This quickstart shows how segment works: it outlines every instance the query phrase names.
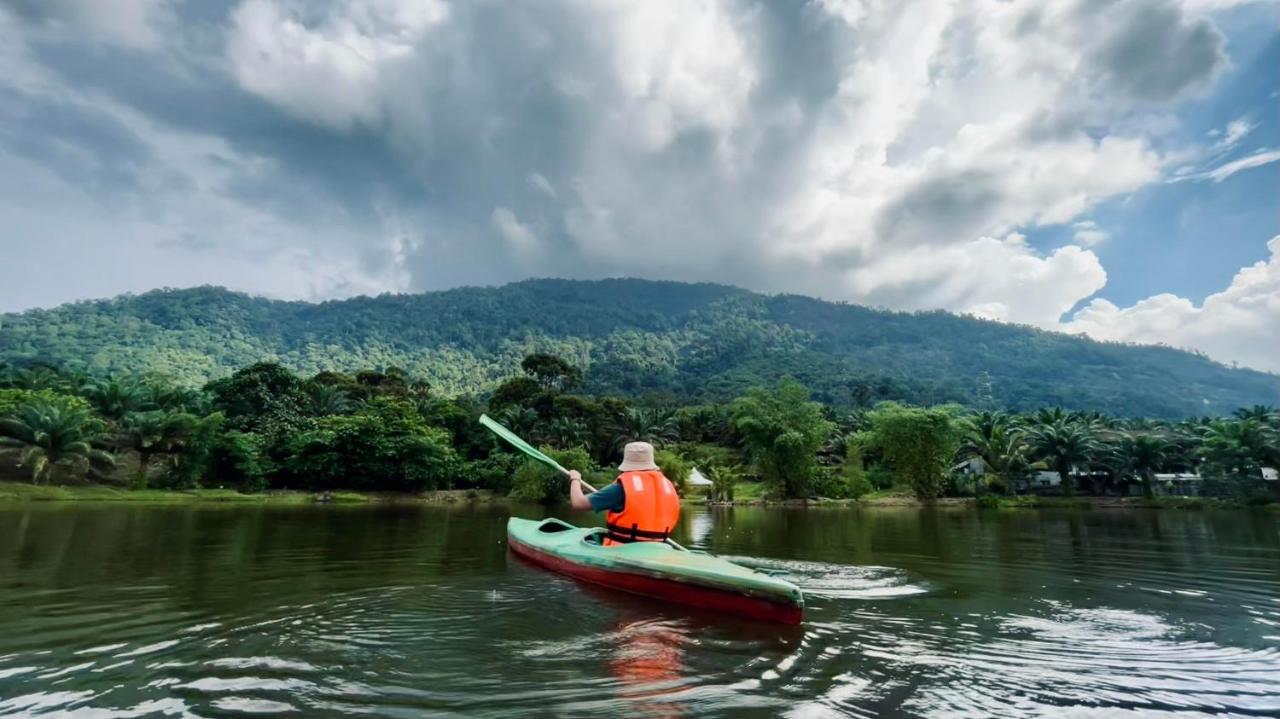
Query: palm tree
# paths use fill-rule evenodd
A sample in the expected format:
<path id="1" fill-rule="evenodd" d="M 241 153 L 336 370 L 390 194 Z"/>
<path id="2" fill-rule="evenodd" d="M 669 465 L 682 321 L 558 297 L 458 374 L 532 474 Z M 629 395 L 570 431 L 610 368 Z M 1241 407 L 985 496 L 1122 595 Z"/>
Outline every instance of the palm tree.
<path id="1" fill-rule="evenodd" d="M 1037 425 L 1051 425 L 1055 423 L 1071 421 L 1073 418 L 1073 414 L 1060 407 L 1053 407 L 1051 408 L 1041 408 L 1032 416 L 1028 418 L 1030 423 Z"/>
<path id="2" fill-rule="evenodd" d="M 56 389 L 62 387 L 64 380 L 61 374 L 53 368 L 45 365 L 35 365 L 28 367 L 6 367 L 0 378 L 0 387 L 16 389 L 38 390 L 45 389 Z"/>
<path id="3" fill-rule="evenodd" d="M 1214 472 L 1223 476 L 1239 479 L 1260 478 L 1260 469 L 1263 462 L 1273 458 L 1280 438 L 1276 430 L 1254 418 L 1244 419 L 1221 419 L 1212 421 L 1201 428 L 1201 456 Z"/>
<path id="4" fill-rule="evenodd" d="M 540 420 L 538 413 L 530 408 L 516 405 L 512 405 L 501 411 L 497 418 L 499 422 L 517 434 L 523 436 L 529 436 L 537 427 Z"/>
<path id="5" fill-rule="evenodd" d="M 340 388 L 332 385 L 315 383 L 308 386 L 306 392 L 309 413 L 319 416 L 347 413 L 352 407 L 352 403 L 347 393 Z"/>
<path id="6" fill-rule="evenodd" d="M 1125 438 L 1120 445 L 1120 453 L 1128 469 L 1138 475 L 1142 479 L 1144 497 L 1154 497 L 1154 474 L 1163 466 L 1173 449 L 1173 445 L 1163 437 L 1153 434 L 1145 433 L 1131 435 Z"/>
<path id="7" fill-rule="evenodd" d="M 100 415 L 110 420 L 120 420 L 130 413 L 149 409 L 152 405 L 152 398 L 144 388 L 135 382 L 110 379 L 92 385 L 85 390 L 84 395 L 98 411 Z"/>
<path id="8" fill-rule="evenodd" d="M 1258 404 L 1248 408 L 1242 408 L 1235 411 L 1234 416 L 1239 419 L 1244 420 L 1254 419 L 1264 424 L 1275 424 L 1280 423 L 1280 410 L 1274 407 Z"/>
<path id="9" fill-rule="evenodd" d="M 122 423 L 123 435 L 126 445 L 138 453 L 139 462 L 135 488 L 146 488 L 148 468 L 154 455 L 171 453 L 193 433 L 198 421 L 195 416 L 185 413 L 173 413 L 159 410 L 127 414 Z"/>
<path id="10" fill-rule="evenodd" d="M 1060 477 L 1063 494 L 1069 496 L 1074 494 L 1074 484 L 1071 474 L 1074 466 L 1087 463 L 1099 451 L 1099 446 L 1090 428 L 1080 422 L 1065 418 L 1055 420 L 1048 424 L 1039 424 L 1030 428 L 1026 435 L 1027 442 L 1031 449 L 1032 456 L 1047 463 Z"/>
<path id="11" fill-rule="evenodd" d="M 1007 494 L 1012 487 L 1011 475 L 1025 470 L 1028 465 L 1027 455 L 1028 449 L 1022 433 L 1013 419 L 1003 412 L 984 411 L 963 420 L 961 445 L 959 453 L 960 457 L 966 459 L 976 458 L 981 459 L 989 473 L 1000 480 Z"/>
<path id="12" fill-rule="evenodd" d="M 551 443 L 562 450 L 574 447 L 584 447 L 588 445 L 591 434 L 587 424 L 581 420 L 561 417 L 553 420 L 549 423 L 546 434 Z"/>
<path id="13" fill-rule="evenodd" d="M 0 419 L 0 429 L 6 436 L 0 436 L 0 445 L 18 453 L 20 466 L 30 468 L 32 480 L 36 484 L 49 480 L 58 468 L 71 470 L 83 476 L 94 462 L 113 463 L 115 458 L 94 446 L 105 438 L 105 425 L 84 409 L 43 402 L 38 402 L 19 407 L 11 417 Z"/>
<path id="14" fill-rule="evenodd" d="M 627 443 L 634 441 L 645 441 L 655 444 L 677 440 L 679 436 L 679 424 L 675 413 L 669 409 L 629 407 L 615 419 L 610 427 L 614 436 L 613 447 L 615 451 Z"/>

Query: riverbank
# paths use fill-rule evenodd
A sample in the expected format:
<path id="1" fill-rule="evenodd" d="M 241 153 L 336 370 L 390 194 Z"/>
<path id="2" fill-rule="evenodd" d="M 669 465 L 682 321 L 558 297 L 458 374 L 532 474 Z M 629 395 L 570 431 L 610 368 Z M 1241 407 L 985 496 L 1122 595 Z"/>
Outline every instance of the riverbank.
<path id="1" fill-rule="evenodd" d="M 323 493 L 289 490 L 276 490 L 258 493 L 243 493 L 226 489 L 162 490 L 158 489 L 137 490 L 96 484 L 74 485 L 35 485 L 17 482 L 0 482 L 0 505 L 40 502 L 106 502 L 172 504 L 244 504 L 289 505 L 329 504 L 342 505 L 376 504 L 389 505 L 449 505 L 506 503 L 509 499 L 487 490 L 443 490 L 411 494 L 402 493 L 338 491 Z M 909 494 L 897 492 L 877 492 L 859 499 L 766 500 L 754 495 L 728 502 L 707 502 L 699 497 L 685 498 L 686 506 L 741 507 L 851 508 L 866 507 L 916 508 L 926 506 L 945 508 L 1019 509 L 1240 509 L 1250 507 L 1241 503 L 1202 497 L 1076 497 L 1072 498 L 1027 496 L 1011 497 L 988 495 L 980 498 L 948 497 L 924 503 Z M 1280 504 L 1273 503 L 1260 508 L 1280 513 Z"/>
<path id="2" fill-rule="evenodd" d="M 15 482 L 0 482 L 0 505 L 33 502 L 118 502 L 167 504 L 212 503 L 290 505 L 325 504 L 433 504 L 489 503 L 506 500 L 487 490 L 443 490 L 418 494 L 341 491 L 319 493 L 306 491 L 280 490 L 257 493 L 244 493 L 226 489 L 163 490 L 157 489 L 136 490 L 95 484 L 75 485 L 37 485 Z"/>
<path id="3" fill-rule="evenodd" d="M 739 499 L 729 502 L 708 502 L 710 506 L 803 507 L 899 507 L 904 508 L 932 506 L 941 508 L 1020 509 L 1170 509 L 1193 510 L 1220 509 L 1267 509 L 1280 513 L 1280 503 L 1254 505 L 1228 500 L 1204 497 L 1063 497 L 1030 495 L 1010 497 L 995 495 L 985 495 L 981 497 L 942 497 L 926 503 L 908 494 L 879 493 L 856 499 L 765 500 L 757 498 Z"/>

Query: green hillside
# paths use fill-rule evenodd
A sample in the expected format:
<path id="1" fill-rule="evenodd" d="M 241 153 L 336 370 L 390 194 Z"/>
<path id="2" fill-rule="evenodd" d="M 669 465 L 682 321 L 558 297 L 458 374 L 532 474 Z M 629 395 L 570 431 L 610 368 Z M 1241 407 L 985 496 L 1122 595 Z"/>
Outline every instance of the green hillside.
<path id="1" fill-rule="evenodd" d="M 494 288 L 467 288 L 415 295 L 393 295 L 319 303 L 273 301 L 210 287 L 160 291 L 0 316 L 0 363 L 42 362 L 94 372 L 158 372 L 193 386 L 259 360 L 276 360 L 302 373 L 398 365 L 447 394 L 483 391 L 517 372 L 520 360 L 531 351 L 553 352 L 585 369 L 588 387 L 594 391 L 677 396 L 684 399 L 727 399 L 754 385 L 791 373 L 814 390 L 815 399 L 834 405 L 867 405 L 886 398 L 923 403 L 956 402 L 1021 410 L 1054 405 L 1121 415 L 1169 417 L 1225 413 L 1242 406 L 1278 402 L 1280 376 L 1225 367 L 1202 356 L 1168 348 L 1112 344 L 937 312 L 895 313 L 795 296 L 765 296 L 726 286 L 631 280 L 579 281 L 535 280 Z"/>

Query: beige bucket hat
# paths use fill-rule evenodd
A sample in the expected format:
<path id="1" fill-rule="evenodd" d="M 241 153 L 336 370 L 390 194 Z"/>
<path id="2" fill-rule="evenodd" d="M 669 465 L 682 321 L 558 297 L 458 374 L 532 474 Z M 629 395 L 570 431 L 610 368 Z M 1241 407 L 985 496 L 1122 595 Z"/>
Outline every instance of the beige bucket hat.
<path id="1" fill-rule="evenodd" d="M 648 442 L 633 442 L 627 444 L 624 449 L 624 458 L 618 469 L 622 471 L 634 471 L 655 470 L 659 469 L 654 460 L 654 447 Z"/>

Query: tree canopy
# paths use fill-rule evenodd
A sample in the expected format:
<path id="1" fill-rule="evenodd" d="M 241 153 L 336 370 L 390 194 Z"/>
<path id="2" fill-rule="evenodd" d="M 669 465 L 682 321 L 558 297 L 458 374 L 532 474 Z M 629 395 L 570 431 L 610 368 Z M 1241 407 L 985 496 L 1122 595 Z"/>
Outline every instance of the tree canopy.
<path id="1" fill-rule="evenodd" d="M 830 406 L 868 408 L 888 399 L 923 406 L 953 402 L 981 408 L 1024 412 L 1051 406 L 1129 416 L 1179 418 L 1280 402 L 1280 384 L 1275 375 L 1229 368 L 1204 357 L 1170 348 L 1114 344 L 938 312 L 896 313 L 787 295 L 766 296 L 720 285 L 620 280 L 593 282 L 535 280 L 494 288 L 469 288 L 415 295 L 386 295 L 315 304 L 266 300 L 211 287 L 162 291 L 0 316 L 0 362 L 39 381 L 42 363 L 90 374 L 145 379 L 159 376 L 193 389 L 266 359 L 325 385 L 342 374 L 341 393 L 358 400 L 396 385 L 404 396 L 430 390 L 447 397 L 488 392 L 515 376 L 529 381 L 507 388 L 518 403 L 530 390 L 668 398 L 672 404 L 722 403 L 790 375 L 810 388 L 814 399 Z"/>

